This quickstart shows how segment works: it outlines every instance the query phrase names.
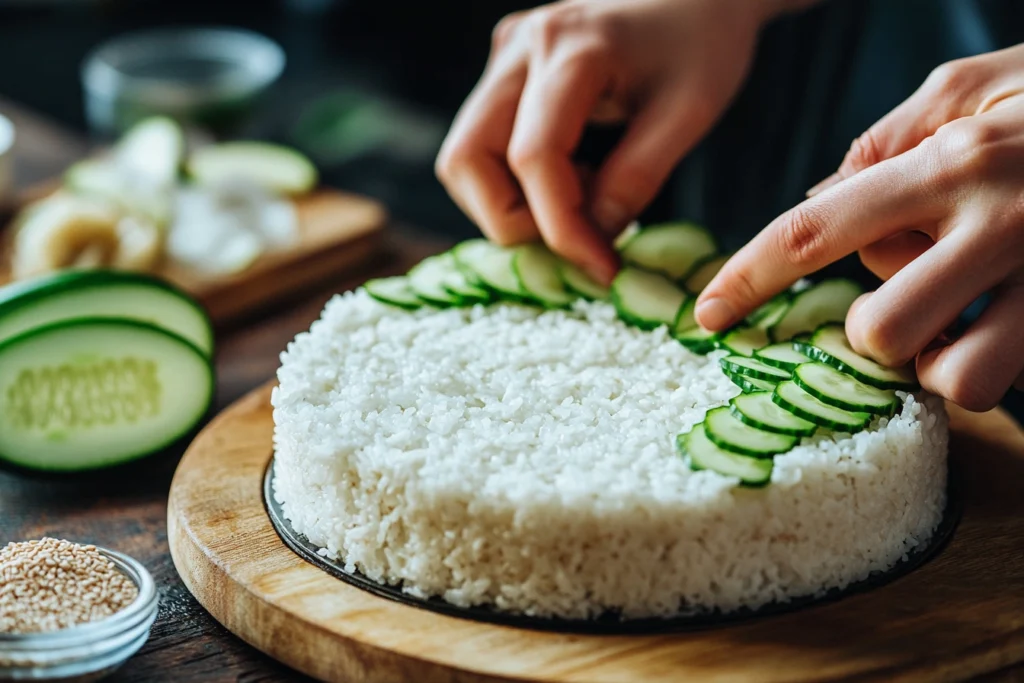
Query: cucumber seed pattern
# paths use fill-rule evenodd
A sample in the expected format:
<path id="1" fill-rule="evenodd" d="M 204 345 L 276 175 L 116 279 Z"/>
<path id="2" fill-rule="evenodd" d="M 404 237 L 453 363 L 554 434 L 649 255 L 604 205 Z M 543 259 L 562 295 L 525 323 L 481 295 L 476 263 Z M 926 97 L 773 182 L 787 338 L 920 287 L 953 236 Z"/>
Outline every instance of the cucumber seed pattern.
<path id="1" fill-rule="evenodd" d="M 128 357 L 97 359 L 84 363 L 73 363 L 22 370 L 6 391 L 6 411 L 13 427 L 21 429 L 44 429 L 82 428 L 119 423 L 132 423 L 158 414 L 160 410 L 161 388 L 157 375 L 157 367 L 154 361 Z"/>

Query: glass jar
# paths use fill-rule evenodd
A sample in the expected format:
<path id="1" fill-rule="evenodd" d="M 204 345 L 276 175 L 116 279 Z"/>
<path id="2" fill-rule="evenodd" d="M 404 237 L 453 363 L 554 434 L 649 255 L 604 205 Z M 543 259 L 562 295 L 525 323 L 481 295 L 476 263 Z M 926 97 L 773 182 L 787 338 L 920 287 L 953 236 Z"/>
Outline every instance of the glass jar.
<path id="1" fill-rule="evenodd" d="M 63 681 L 82 683 L 99 680 L 115 670 L 142 647 L 148 638 L 157 613 L 158 597 L 153 577 L 139 562 L 123 554 L 103 548 L 96 548 L 136 585 L 138 592 L 136 599 L 127 607 L 106 618 L 55 631 L 35 633 L 0 634 L 0 681 Z"/>

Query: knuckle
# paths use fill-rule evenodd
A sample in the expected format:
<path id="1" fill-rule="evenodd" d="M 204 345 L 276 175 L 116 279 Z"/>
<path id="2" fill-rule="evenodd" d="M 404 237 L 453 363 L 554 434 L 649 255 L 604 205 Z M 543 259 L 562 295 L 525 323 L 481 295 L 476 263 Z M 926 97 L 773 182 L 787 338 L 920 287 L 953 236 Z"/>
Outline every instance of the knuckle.
<path id="1" fill-rule="evenodd" d="M 449 182 L 457 176 L 461 169 L 469 165 L 468 156 L 461 144 L 457 143 L 445 143 L 439 152 L 435 160 L 434 167 L 435 174 L 440 181 L 445 182 Z"/>
<path id="2" fill-rule="evenodd" d="M 936 141 L 939 145 L 942 163 L 939 168 L 946 169 L 945 174 L 959 177 L 965 174 L 972 175 L 983 174 L 997 164 L 1001 156 L 1000 143 L 1002 132 L 998 126 L 983 120 L 976 120 L 972 117 L 955 120 L 940 127 L 936 134 Z"/>
<path id="3" fill-rule="evenodd" d="M 524 12 L 515 12 L 507 15 L 499 20 L 492 31 L 491 42 L 492 50 L 500 50 L 510 41 L 513 34 L 524 18 Z"/>
<path id="4" fill-rule="evenodd" d="M 854 172 L 858 172 L 876 164 L 883 160 L 881 149 L 878 143 L 877 134 L 874 130 L 869 129 L 855 139 L 845 157 L 842 165 Z"/>
<path id="5" fill-rule="evenodd" d="M 939 95 L 948 96 L 957 96 L 965 93 L 974 84 L 974 63 L 970 58 L 950 61 L 935 68 L 926 79 L 926 84 Z"/>
<path id="6" fill-rule="evenodd" d="M 778 248 L 784 261 L 796 267 L 812 266 L 818 263 L 826 252 L 828 245 L 828 228 L 824 220 L 814 212 L 804 207 L 797 207 L 789 212 L 783 221 L 778 234 Z"/>
<path id="7" fill-rule="evenodd" d="M 507 161 L 510 168 L 518 175 L 528 172 L 542 162 L 545 155 L 545 150 L 540 146 L 531 141 L 527 142 L 513 141 L 508 148 L 507 157 Z"/>

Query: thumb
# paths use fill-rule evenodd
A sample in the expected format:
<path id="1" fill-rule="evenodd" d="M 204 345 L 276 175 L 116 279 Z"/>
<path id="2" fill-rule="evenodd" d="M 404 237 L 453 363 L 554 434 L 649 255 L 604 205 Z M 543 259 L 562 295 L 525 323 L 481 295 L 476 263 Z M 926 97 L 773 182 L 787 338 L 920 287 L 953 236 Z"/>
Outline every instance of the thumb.
<path id="1" fill-rule="evenodd" d="M 595 180 L 591 203 L 591 216 L 604 234 L 615 235 L 651 202 L 678 162 L 696 143 L 712 124 L 714 116 L 700 99 L 675 92 L 664 94 L 649 101 L 631 121 L 623 138 L 602 165 Z"/>

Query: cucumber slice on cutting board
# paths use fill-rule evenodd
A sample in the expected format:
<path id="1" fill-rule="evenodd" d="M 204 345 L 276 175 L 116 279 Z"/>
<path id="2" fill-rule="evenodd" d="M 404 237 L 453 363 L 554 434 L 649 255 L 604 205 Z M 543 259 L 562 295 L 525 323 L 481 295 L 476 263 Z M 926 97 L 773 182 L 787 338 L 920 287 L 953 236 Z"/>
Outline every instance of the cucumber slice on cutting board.
<path id="1" fill-rule="evenodd" d="M 157 325 L 186 339 L 208 356 L 213 355 L 214 335 L 210 320 L 201 306 L 186 294 L 161 280 L 143 275 L 118 271 L 90 270 L 70 270 L 13 284 L 0 289 L 0 342 L 40 326 L 79 317 L 115 317 L 132 319 Z"/>
<path id="2" fill-rule="evenodd" d="M 774 432 L 765 431 L 746 423 L 733 414 L 729 407 L 723 406 L 709 411 L 704 420 L 705 431 L 708 439 L 720 448 L 731 452 L 761 458 L 769 457 L 792 449 L 799 442 L 796 436 Z"/>
<path id="3" fill-rule="evenodd" d="M 185 144 L 183 131 L 179 125 L 168 117 L 152 117 L 143 120 L 133 126 L 118 142 L 113 153 L 113 161 L 125 174 L 144 176 L 147 181 L 163 186 L 171 185 L 177 180 L 184 155 Z"/>
<path id="4" fill-rule="evenodd" d="M 769 458 L 757 458 L 733 453 L 720 448 L 707 437 L 704 424 L 696 424 L 689 431 L 677 436 L 676 443 L 678 452 L 689 459 L 691 469 L 699 471 L 706 469 L 727 476 L 737 477 L 743 485 L 755 487 L 763 486 L 769 482 L 773 468 L 773 460 Z"/>
<path id="5" fill-rule="evenodd" d="M 848 411 L 885 415 L 892 414 L 900 402 L 894 391 L 889 389 L 881 389 L 863 383 L 851 376 L 823 363 L 812 361 L 797 367 L 792 380 L 805 391 L 824 403 Z"/>
<path id="6" fill-rule="evenodd" d="M 188 341 L 153 325 L 125 319 L 80 318 L 34 329 L 0 344 L 0 461 L 17 467 L 43 471 L 80 471 L 109 467 L 161 450 L 189 433 L 205 415 L 212 401 L 215 383 L 212 366 L 206 355 Z"/>
<path id="7" fill-rule="evenodd" d="M 166 186 L 152 185 L 136 181 L 115 163 L 108 159 L 87 159 L 74 164 L 65 172 L 64 181 L 65 187 L 76 194 L 95 196 L 116 204 L 121 210 L 152 222 L 158 226 L 165 227 L 171 221 L 172 207 L 172 196 Z"/>
<path id="8" fill-rule="evenodd" d="M 188 172 L 195 181 L 203 185 L 218 185 L 235 181 L 249 182 L 274 193 L 289 195 L 303 194 L 313 189 L 318 181 L 317 170 L 310 160 L 294 149 L 262 142 L 248 141 L 222 143 L 203 147 L 192 154 L 188 161 Z"/>
<path id="9" fill-rule="evenodd" d="M 812 332 L 824 323 L 844 321 L 848 310 L 856 298 L 863 293 L 861 287 L 852 281 L 841 279 L 825 280 L 795 295 L 786 311 L 769 330 L 772 339 L 777 342 L 787 340 L 801 333 Z"/>
<path id="10" fill-rule="evenodd" d="M 771 390 L 752 393 L 746 393 L 730 400 L 730 408 L 737 418 L 748 425 L 763 431 L 800 437 L 812 435 L 817 428 L 815 424 L 797 416 L 784 409 L 772 400 Z"/>
<path id="11" fill-rule="evenodd" d="M 566 289 L 560 274 L 561 260 L 542 244 L 527 244 L 515 248 L 512 260 L 512 268 L 519 283 L 520 289 L 525 292 L 527 297 L 547 308 L 566 308 L 577 299 L 576 295 Z"/>
<path id="12" fill-rule="evenodd" d="M 715 253 L 717 249 L 714 239 L 706 229 L 691 223 L 681 222 L 656 225 L 643 228 L 624 242 L 620 250 L 622 258 L 626 263 L 634 265 L 649 271 L 661 273 L 672 280 L 680 280 L 689 273 L 697 262 Z"/>
<path id="13" fill-rule="evenodd" d="M 496 245 L 484 239 L 474 239 L 458 244 L 452 253 L 459 268 L 469 274 L 481 284 L 502 298 L 508 300 L 519 300 L 525 295 L 513 268 L 514 250 Z"/>
<path id="14" fill-rule="evenodd" d="M 369 295 L 377 300 L 390 305 L 408 310 L 418 309 L 423 306 L 423 302 L 412 289 L 406 276 L 395 276 L 393 277 L 371 279 L 365 283 L 364 287 Z"/>
<path id="15" fill-rule="evenodd" d="M 621 319 L 630 324 L 645 330 L 654 329 L 662 325 L 673 325 L 682 306 L 686 303 L 687 297 L 686 293 L 670 280 L 661 275 L 632 267 L 624 267 L 614 279 L 611 288 L 611 299 Z"/>
<path id="16" fill-rule="evenodd" d="M 697 262 L 685 279 L 684 284 L 687 291 L 694 295 L 698 295 L 711 281 L 733 254 L 718 254 L 709 256 Z"/>
<path id="17" fill-rule="evenodd" d="M 838 431 L 853 432 L 866 426 L 871 421 L 871 415 L 864 413 L 846 411 L 824 403 L 805 391 L 793 381 L 785 381 L 778 384 L 772 396 L 772 400 L 787 411 L 810 422 L 826 428 Z"/>
<path id="18" fill-rule="evenodd" d="M 808 362 L 810 358 L 795 347 L 796 342 L 779 342 L 756 350 L 753 355 L 757 359 L 767 364 L 790 371 L 794 370 L 799 365 Z"/>
<path id="19" fill-rule="evenodd" d="M 901 368 L 888 368 L 858 354 L 853 349 L 845 333 L 844 326 L 840 324 L 826 324 L 817 329 L 808 341 L 795 341 L 794 346 L 807 356 L 831 366 L 867 384 L 883 389 L 899 389 L 911 391 L 917 388 L 918 384 L 913 370 L 908 365 Z"/>
<path id="20" fill-rule="evenodd" d="M 589 300 L 607 300 L 610 295 L 610 289 L 596 282 L 580 268 L 574 264 L 562 261 L 559 268 L 559 274 L 565 288 L 579 296 Z"/>

